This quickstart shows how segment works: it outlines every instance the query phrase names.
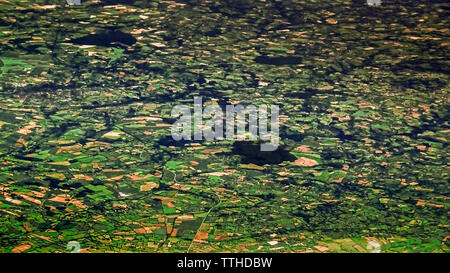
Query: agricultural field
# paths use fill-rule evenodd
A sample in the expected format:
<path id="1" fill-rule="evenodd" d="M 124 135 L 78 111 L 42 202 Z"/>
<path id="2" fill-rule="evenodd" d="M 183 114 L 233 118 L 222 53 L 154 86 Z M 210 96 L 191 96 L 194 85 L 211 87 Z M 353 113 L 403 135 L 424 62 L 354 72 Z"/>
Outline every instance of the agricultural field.
<path id="1" fill-rule="evenodd" d="M 78 247 L 80 252 L 404 252 L 449 252 L 449 138 L 450 4 L 444 0 L 386 0 L 380 5 L 369 5 L 363 0 L 189 0 L 185 1 L 117 0 L 81 0 L 81 5 L 69 5 L 63 0 L 0 0 L 0 252 L 69 252 Z M 278 105 L 280 146 L 274 151 L 260 151 L 257 142 L 244 140 L 174 140 L 170 131 L 175 119 L 170 112 L 178 104 L 193 105 L 195 96 L 202 97 L 204 105 Z"/>

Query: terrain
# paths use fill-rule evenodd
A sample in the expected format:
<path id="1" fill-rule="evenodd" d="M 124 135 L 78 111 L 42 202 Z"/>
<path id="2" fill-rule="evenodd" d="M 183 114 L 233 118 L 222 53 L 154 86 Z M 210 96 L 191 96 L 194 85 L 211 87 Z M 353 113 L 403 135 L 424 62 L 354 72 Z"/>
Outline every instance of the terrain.
<path id="1" fill-rule="evenodd" d="M 42 1 L 0 0 L 0 252 L 71 252 L 74 240 L 83 252 L 449 252 L 449 246 L 449 123 L 449 1 L 383 1 L 382 6 L 370 6 L 364 1 L 311 0 L 141 1 L 123 0 L 81 1 L 81 5 L 69 5 L 64 1 Z M 280 105 L 280 149 L 268 154 L 257 153 L 252 142 L 225 141 L 174 141 L 171 136 L 171 109 L 178 104 L 192 105 L 194 96 L 202 96 L 204 104 Z"/>

